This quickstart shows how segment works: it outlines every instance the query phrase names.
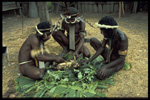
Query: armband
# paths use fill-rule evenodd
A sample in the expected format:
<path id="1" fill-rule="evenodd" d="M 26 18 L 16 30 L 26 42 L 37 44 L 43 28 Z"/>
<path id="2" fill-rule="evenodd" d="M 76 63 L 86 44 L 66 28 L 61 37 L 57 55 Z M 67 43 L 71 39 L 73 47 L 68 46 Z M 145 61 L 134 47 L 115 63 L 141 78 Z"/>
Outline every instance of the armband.
<path id="1" fill-rule="evenodd" d="M 45 49 L 41 48 L 42 49 L 35 49 L 31 50 L 31 57 L 34 58 L 41 54 L 49 54 L 50 53 L 48 49 L 46 47 Z"/>
<path id="2" fill-rule="evenodd" d="M 127 55 L 127 50 L 122 51 L 120 50 L 118 51 L 119 55 Z"/>

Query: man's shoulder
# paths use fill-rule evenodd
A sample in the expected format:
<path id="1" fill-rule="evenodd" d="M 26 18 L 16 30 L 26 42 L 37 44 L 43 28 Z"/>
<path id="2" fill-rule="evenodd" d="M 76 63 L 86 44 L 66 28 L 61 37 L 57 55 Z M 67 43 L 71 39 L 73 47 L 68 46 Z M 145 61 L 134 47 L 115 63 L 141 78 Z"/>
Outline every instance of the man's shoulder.
<path id="1" fill-rule="evenodd" d="M 124 41 L 127 39 L 126 34 L 118 29 L 116 29 L 117 32 L 121 40 Z"/>
<path id="2" fill-rule="evenodd" d="M 28 40 L 32 43 L 40 42 L 39 41 L 37 37 L 36 34 L 31 34 L 28 38 Z"/>

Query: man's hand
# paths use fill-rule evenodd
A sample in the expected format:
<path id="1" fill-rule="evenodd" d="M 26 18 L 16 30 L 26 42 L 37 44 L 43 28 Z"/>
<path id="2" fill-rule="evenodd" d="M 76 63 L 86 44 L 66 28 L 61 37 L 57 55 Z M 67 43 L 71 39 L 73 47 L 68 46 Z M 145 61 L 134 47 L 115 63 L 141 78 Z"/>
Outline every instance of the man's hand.
<path id="1" fill-rule="evenodd" d="M 55 62 L 60 63 L 65 61 L 61 56 L 57 56 L 55 60 Z"/>
<path id="2" fill-rule="evenodd" d="M 77 59 L 79 55 L 78 52 L 74 52 L 73 55 L 73 57 L 74 55 Z"/>
<path id="3" fill-rule="evenodd" d="M 79 64 L 81 66 L 85 64 L 88 64 L 90 62 L 88 60 L 84 59 L 80 61 Z"/>
<path id="4" fill-rule="evenodd" d="M 99 79 L 104 79 L 106 77 L 107 73 L 106 72 L 107 68 L 104 66 L 98 70 L 98 75 L 97 75 Z"/>

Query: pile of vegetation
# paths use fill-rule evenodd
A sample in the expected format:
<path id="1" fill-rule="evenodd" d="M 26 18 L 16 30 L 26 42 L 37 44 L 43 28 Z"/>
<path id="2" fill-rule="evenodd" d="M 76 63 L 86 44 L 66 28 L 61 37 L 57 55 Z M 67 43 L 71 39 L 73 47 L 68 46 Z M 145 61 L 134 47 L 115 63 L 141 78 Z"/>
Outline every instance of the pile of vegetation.
<path id="1" fill-rule="evenodd" d="M 21 92 L 23 97 L 66 97 L 108 97 L 104 94 L 104 90 L 107 90 L 109 86 L 114 84 L 114 81 L 113 76 L 110 77 L 104 80 L 101 80 L 97 79 L 97 70 L 104 64 L 102 63 L 98 63 L 104 59 L 100 56 L 97 57 L 97 58 L 90 63 L 89 64 L 85 64 L 81 66 L 78 68 L 71 67 L 67 67 L 63 70 L 56 70 L 54 69 L 55 65 L 51 64 L 50 66 L 46 67 L 47 71 L 44 76 L 42 80 L 35 80 L 22 76 L 21 76 L 16 79 L 16 90 L 19 92 Z M 70 55 L 72 54 L 68 54 L 64 56 L 64 59 L 69 60 L 74 58 Z M 80 61 L 84 58 L 80 57 L 75 61 L 78 62 Z M 87 59 L 89 58 L 85 58 L 83 59 Z"/>

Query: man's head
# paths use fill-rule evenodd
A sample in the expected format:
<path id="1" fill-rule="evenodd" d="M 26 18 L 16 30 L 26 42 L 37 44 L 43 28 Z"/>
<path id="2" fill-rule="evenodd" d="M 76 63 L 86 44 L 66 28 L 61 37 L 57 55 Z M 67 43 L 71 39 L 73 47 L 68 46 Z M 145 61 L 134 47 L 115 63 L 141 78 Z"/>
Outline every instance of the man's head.
<path id="1" fill-rule="evenodd" d="M 106 38 L 111 38 L 112 34 L 113 36 L 113 31 L 117 28 L 118 28 L 117 22 L 115 21 L 113 17 L 109 16 L 104 16 L 106 17 L 102 17 L 99 21 L 99 22 L 95 24 L 100 28 L 101 32 L 104 36 Z"/>
<path id="2" fill-rule="evenodd" d="M 39 23 L 36 27 L 36 29 L 38 37 L 40 37 L 40 39 L 42 39 L 43 41 L 47 41 L 50 37 L 51 31 L 50 27 L 51 29 L 51 24 L 50 26 L 49 22 L 43 22 Z"/>
<path id="3" fill-rule="evenodd" d="M 66 17 L 65 21 L 67 22 L 65 23 L 72 24 L 73 24 L 77 22 L 77 19 L 76 18 L 79 14 L 78 10 L 76 8 L 72 7 L 68 7 L 65 14 L 63 15 Z"/>

